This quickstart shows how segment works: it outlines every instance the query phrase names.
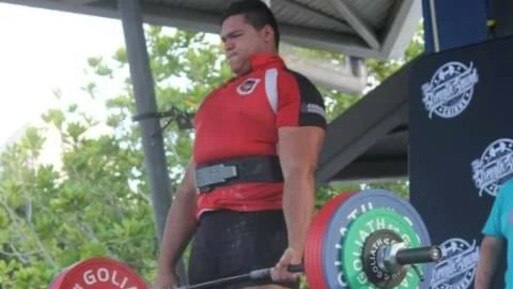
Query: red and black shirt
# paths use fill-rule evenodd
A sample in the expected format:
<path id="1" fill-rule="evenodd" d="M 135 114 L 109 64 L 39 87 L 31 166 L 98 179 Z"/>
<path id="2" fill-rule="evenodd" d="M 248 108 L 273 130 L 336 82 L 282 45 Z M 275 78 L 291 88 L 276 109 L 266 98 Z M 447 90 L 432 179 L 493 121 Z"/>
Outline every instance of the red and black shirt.
<path id="1" fill-rule="evenodd" d="M 198 165 L 225 159 L 256 155 L 273 156 L 277 155 L 278 129 L 282 127 L 313 126 L 326 128 L 325 109 L 322 97 L 313 84 L 303 75 L 287 69 L 282 59 L 277 55 L 256 55 L 251 60 L 251 71 L 247 74 L 233 79 L 211 93 L 203 102 L 195 117 L 196 136 L 193 149 L 193 161 Z M 198 215 L 207 210 L 228 209 L 239 211 L 255 211 L 282 208 L 283 183 L 238 183 L 215 188 L 212 192 L 198 195 Z"/>

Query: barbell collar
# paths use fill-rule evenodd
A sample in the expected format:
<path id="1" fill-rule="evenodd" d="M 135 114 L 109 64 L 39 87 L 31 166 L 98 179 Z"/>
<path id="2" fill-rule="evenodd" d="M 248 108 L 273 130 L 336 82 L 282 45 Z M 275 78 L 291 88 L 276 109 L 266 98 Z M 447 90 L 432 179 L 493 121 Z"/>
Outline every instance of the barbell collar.
<path id="1" fill-rule="evenodd" d="M 393 273 L 400 271 L 405 265 L 410 265 L 426 263 L 435 263 L 439 262 L 442 256 L 441 249 L 437 246 L 430 246 L 411 248 L 406 248 L 405 242 L 400 242 L 389 245 L 384 245 L 378 250 L 377 257 L 377 263 L 382 272 Z"/>
<path id="2" fill-rule="evenodd" d="M 440 261 L 442 257 L 442 253 L 441 249 L 437 246 L 427 246 L 425 247 L 409 248 L 398 250 L 395 257 L 397 263 L 401 265 L 415 264 L 428 263 L 432 263 L 432 262 L 436 263 Z"/>

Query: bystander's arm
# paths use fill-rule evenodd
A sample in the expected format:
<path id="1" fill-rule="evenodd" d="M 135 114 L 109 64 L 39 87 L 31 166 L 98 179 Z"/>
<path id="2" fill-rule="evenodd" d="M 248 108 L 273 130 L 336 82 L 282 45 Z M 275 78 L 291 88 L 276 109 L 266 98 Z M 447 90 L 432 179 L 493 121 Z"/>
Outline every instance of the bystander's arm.
<path id="1" fill-rule="evenodd" d="M 499 257 L 503 249 L 504 243 L 504 239 L 500 237 L 489 236 L 485 236 L 481 243 L 480 252 L 480 256 L 477 268 L 474 289 L 490 289 L 492 279 L 497 267 Z"/>

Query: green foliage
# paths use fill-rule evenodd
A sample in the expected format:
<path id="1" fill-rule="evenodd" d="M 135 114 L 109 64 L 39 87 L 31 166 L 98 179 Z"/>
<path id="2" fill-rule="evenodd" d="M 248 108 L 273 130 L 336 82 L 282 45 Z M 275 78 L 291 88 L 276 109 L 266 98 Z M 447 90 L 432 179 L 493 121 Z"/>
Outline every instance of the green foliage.
<path id="1" fill-rule="evenodd" d="M 138 124 L 130 119 L 136 113 L 125 49 L 118 49 L 110 59 L 93 57 L 88 60 L 88 72 L 91 78 L 82 89 L 93 100 L 105 99 L 108 111 L 104 121 L 91 117 L 76 104 L 51 109 L 41 117 L 48 125 L 44 128 L 30 128 L 18 142 L 9 146 L 0 156 L 0 283 L 4 289 L 45 289 L 56 274 L 77 261 L 94 256 L 106 256 L 127 262 L 147 280 L 152 280 L 155 274 L 156 258 L 158 247 L 151 204 L 151 193 L 148 187 L 143 161 L 141 140 Z M 194 113 L 208 92 L 231 77 L 230 71 L 223 60 L 221 47 L 209 35 L 148 26 L 146 30 L 158 108 L 162 112 L 174 107 Z M 163 131 L 171 184 L 175 187 L 180 181 L 191 153 L 192 131 L 180 129 L 173 123 Z M 395 181 L 387 184 L 366 184 L 356 183 L 325 186 L 318 190 L 316 204 L 318 208 L 339 192 L 355 191 L 370 187 L 386 187 L 407 197 L 408 185 L 403 181 Z M 326 98 L 328 117 L 333 119 L 357 101 L 362 96 L 341 94 L 333 91 L 322 91 Z M 367 63 L 372 74 L 379 82 L 400 66 L 402 62 L 390 63 L 368 60 Z M 48 138 L 57 139 L 61 157 L 50 165 L 39 162 L 42 156 L 48 156 L 43 144 Z M 305 54 L 343 61 L 344 56 L 304 49 Z M 417 41 L 408 50 L 402 64 L 419 53 L 419 45 Z M 116 92 L 105 91 L 106 83 L 117 86 Z M 98 127 L 108 132 L 103 134 L 97 132 Z M 56 91 L 55 96 L 61 100 L 61 93 Z"/>
<path id="2" fill-rule="evenodd" d="M 108 256 L 125 261 L 137 270 L 147 271 L 147 265 L 152 263 L 156 248 L 156 240 L 148 192 L 130 188 L 129 182 L 136 180 L 133 170 L 140 167 L 139 151 L 123 149 L 118 140 L 110 136 L 103 136 L 96 138 L 88 138 L 84 136 L 88 128 L 83 124 L 64 121 L 58 135 L 63 142 L 62 168 L 58 169 L 54 166 L 38 164 L 37 157 L 42 151 L 42 131 L 30 128 L 20 142 L 9 147 L 2 155 L 0 166 L 2 170 L 0 176 L 0 277 L 4 288 L 47 288 L 51 279 L 57 272 L 79 260 L 95 256 Z"/>

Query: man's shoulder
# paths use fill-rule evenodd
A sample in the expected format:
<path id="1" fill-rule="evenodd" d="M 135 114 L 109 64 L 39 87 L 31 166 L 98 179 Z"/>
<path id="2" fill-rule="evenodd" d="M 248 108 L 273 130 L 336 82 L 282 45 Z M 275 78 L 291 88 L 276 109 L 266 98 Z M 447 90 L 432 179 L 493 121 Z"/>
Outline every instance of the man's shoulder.
<path id="1" fill-rule="evenodd" d="M 284 75 L 282 76 L 293 78 L 297 80 L 298 81 L 303 81 L 311 83 L 311 82 L 306 76 L 299 72 L 288 68 L 286 67 L 282 67 L 284 68 L 280 68 L 280 72 Z"/>
<path id="2" fill-rule="evenodd" d="M 513 178 L 510 179 L 502 184 L 499 190 L 498 195 L 497 197 L 504 200 L 511 200 L 512 204 L 513 202 Z"/>
<path id="3" fill-rule="evenodd" d="M 296 83 L 301 90 L 305 90 L 318 93 L 318 90 L 316 86 L 310 79 L 301 73 L 287 68 L 283 68 L 281 71 L 281 77 L 279 81 L 281 83 L 289 84 L 287 83 L 292 82 Z"/>
<path id="4" fill-rule="evenodd" d="M 513 178 L 510 178 L 509 180 L 505 182 L 502 186 L 502 191 L 504 191 L 508 193 L 513 193 Z"/>

